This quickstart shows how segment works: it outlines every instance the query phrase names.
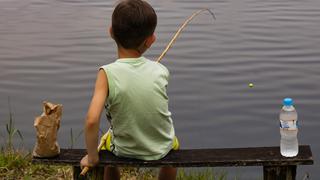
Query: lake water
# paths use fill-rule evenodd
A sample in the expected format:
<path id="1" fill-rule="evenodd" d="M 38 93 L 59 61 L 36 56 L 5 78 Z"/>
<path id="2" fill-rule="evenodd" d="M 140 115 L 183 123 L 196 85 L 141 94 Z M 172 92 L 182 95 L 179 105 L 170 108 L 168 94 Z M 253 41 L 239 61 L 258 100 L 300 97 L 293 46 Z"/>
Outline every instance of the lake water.
<path id="1" fill-rule="evenodd" d="M 315 158 L 315 165 L 298 167 L 298 180 L 309 172 L 311 179 L 320 179 L 319 169 L 320 151 L 319 137 L 320 121 L 320 70 L 320 0 L 239 0 L 235 1 L 227 0 L 150 0 L 158 15 L 157 41 L 145 56 L 151 59 L 157 58 L 183 21 L 195 11 L 205 7 L 213 10 L 217 18 L 214 22 L 208 13 L 204 13 L 197 17 L 187 27 L 162 61 L 171 72 L 171 77 L 168 92 L 175 127 L 183 148 L 211 148 L 234 147 L 279 146 L 279 122 L 278 117 L 282 99 L 289 96 L 295 100 L 301 126 L 299 133 L 299 144 L 310 144 Z M 10 97 L 16 128 L 20 129 L 24 137 L 24 145 L 31 149 L 35 141 L 34 118 L 42 112 L 42 101 L 46 100 L 63 104 L 64 108 L 58 142 L 63 147 L 70 147 L 70 128 L 76 134 L 81 131 L 93 89 L 96 72 L 99 66 L 113 62 L 116 58 L 116 47 L 107 32 L 115 1 L 89 0 L 0 0 L 0 131 L 2 136 L 6 136 L 5 127 L 9 116 L 8 97 Z M 229 168 L 230 178 L 234 174 L 244 179 L 262 179 L 262 168 Z M 84 142 L 82 135 L 74 147 L 83 148 Z M 102 126 L 106 129 L 107 124 L 103 116 Z M 248 83 L 254 83 L 253 89 L 248 87 Z"/>

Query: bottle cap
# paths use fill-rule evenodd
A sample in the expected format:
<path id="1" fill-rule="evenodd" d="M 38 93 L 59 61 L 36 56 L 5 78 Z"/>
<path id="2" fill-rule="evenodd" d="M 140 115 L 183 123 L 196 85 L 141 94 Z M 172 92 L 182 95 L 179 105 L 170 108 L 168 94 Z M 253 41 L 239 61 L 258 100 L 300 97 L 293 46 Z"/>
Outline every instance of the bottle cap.
<path id="1" fill-rule="evenodd" d="M 284 99 L 283 100 L 283 105 L 287 106 L 291 106 L 295 103 L 293 103 L 293 99 L 291 98 L 286 98 Z"/>

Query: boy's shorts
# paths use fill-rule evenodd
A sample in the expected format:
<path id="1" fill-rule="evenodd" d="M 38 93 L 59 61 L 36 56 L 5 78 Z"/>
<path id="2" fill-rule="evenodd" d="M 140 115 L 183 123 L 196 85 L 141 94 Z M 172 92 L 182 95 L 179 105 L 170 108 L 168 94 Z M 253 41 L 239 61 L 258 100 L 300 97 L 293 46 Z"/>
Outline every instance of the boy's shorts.
<path id="1" fill-rule="evenodd" d="M 109 129 L 108 132 L 103 135 L 100 140 L 101 148 L 101 150 L 107 150 L 111 152 L 112 152 L 113 147 L 112 149 L 111 145 L 112 147 L 111 142 L 111 137 L 112 137 Z M 175 135 L 172 146 L 172 150 L 178 150 L 180 146 L 179 142 L 176 136 Z"/>

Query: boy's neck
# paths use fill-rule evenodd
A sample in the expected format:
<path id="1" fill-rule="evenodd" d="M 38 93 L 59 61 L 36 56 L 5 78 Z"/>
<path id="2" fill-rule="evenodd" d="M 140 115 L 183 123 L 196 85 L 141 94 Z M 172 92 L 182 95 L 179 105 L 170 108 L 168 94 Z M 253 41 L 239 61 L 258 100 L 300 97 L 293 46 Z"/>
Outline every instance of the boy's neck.
<path id="1" fill-rule="evenodd" d="M 136 50 L 132 49 L 125 49 L 120 47 L 119 49 L 118 47 L 118 57 L 119 59 L 124 58 L 138 58 L 142 56 L 142 53 Z"/>

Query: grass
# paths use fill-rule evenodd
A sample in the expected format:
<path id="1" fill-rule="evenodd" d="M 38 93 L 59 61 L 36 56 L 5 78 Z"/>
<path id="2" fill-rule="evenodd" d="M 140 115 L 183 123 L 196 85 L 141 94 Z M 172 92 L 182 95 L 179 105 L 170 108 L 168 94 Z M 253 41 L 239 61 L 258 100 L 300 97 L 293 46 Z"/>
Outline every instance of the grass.
<path id="1" fill-rule="evenodd" d="M 16 151 L 2 151 L 0 154 L 0 179 L 8 180 L 19 179 L 29 180 L 34 179 L 40 180 L 49 179 L 72 179 L 72 168 L 69 166 L 52 166 L 36 164 L 32 164 L 31 161 L 32 157 L 30 153 L 14 150 Z"/>
<path id="2" fill-rule="evenodd" d="M 217 172 L 213 169 L 214 168 L 210 169 L 209 168 L 204 170 L 196 172 L 196 171 L 187 172 L 185 169 L 179 170 L 178 173 L 177 180 L 226 180 L 227 178 L 227 173 L 225 172 Z"/>
<path id="3" fill-rule="evenodd" d="M 183 168 L 179 168 L 178 171 L 177 178 L 175 179 L 180 180 L 226 180 L 227 178 L 227 172 L 216 172 L 213 168 L 209 168 L 198 171 L 195 171 L 194 169 L 190 171 L 190 168 L 185 169 Z M 123 168 L 125 169 L 121 169 L 122 180 L 134 179 L 141 180 L 157 180 L 157 178 L 158 170 L 154 168 Z"/>

